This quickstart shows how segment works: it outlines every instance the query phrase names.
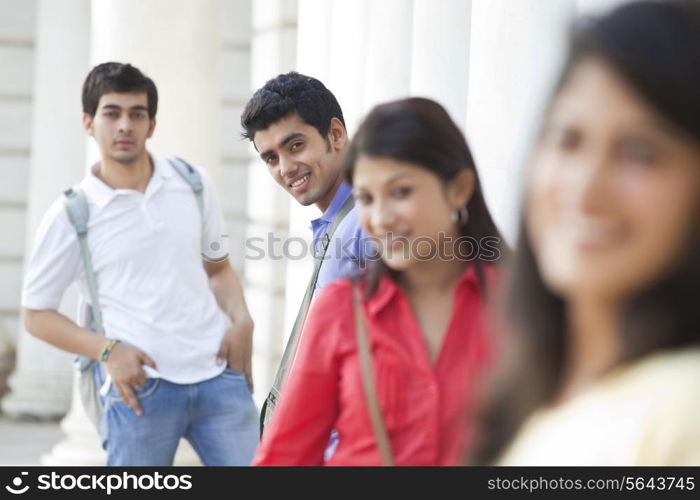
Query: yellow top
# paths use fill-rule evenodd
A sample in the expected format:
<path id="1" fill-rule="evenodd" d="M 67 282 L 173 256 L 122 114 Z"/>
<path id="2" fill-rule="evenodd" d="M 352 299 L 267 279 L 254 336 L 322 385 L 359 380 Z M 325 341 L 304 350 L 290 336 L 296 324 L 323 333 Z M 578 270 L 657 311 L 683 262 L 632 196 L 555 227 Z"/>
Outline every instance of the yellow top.
<path id="1" fill-rule="evenodd" d="M 511 445 L 498 461 L 498 465 L 531 466 L 557 466 L 594 465 L 617 466 L 634 465 L 663 466 L 686 465 L 700 466 L 700 348 L 685 348 L 651 355 L 615 370 L 589 389 L 561 405 L 539 409 L 528 419 Z"/>

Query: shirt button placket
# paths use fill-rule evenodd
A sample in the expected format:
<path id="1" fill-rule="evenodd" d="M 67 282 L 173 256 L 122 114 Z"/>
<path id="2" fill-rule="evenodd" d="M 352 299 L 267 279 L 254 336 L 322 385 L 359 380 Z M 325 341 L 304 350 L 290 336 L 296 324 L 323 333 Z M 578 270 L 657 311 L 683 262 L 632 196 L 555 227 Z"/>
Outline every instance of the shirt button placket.
<path id="1" fill-rule="evenodd" d="M 141 198 L 140 207 L 142 213 L 149 228 L 153 230 L 154 228 L 154 221 L 153 221 L 150 213 L 149 212 L 147 205 L 147 201 L 145 197 Z"/>
<path id="2" fill-rule="evenodd" d="M 429 390 L 430 408 L 429 410 L 430 414 L 428 418 L 433 421 L 427 426 L 428 436 L 428 444 L 430 448 L 431 460 L 432 463 L 437 463 L 439 454 L 440 416 L 440 399 L 439 390 L 437 382 L 433 376 L 431 376 Z"/>

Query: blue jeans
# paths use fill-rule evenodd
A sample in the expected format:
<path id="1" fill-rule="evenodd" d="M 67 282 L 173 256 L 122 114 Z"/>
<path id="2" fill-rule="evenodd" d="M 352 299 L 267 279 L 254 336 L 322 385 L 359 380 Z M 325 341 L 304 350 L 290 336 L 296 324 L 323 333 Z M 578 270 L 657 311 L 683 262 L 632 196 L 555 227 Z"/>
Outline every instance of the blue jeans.
<path id="1" fill-rule="evenodd" d="M 192 384 L 175 384 L 159 378 L 149 378 L 146 384 L 135 392 L 144 414 L 139 416 L 123 402 L 112 383 L 108 394 L 103 398 L 104 408 L 101 425 L 102 445 L 108 455 L 107 466 L 171 466 L 180 439 L 186 437 L 205 466 L 236 466 L 249 465 L 252 461 L 259 437 L 258 412 L 254 403 L 244 374 L 227 369 L 215 378 Z M 101 386 L 101 377 L 97 368 L 98 382 Z"/>

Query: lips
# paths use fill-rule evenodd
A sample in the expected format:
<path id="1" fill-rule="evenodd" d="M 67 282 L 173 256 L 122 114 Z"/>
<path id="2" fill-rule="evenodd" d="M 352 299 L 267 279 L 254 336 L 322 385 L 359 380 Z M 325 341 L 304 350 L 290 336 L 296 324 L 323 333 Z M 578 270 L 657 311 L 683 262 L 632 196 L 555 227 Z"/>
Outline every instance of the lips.
<path id="1" fill-rule="evenodd" d="M 379 237 L 380 240 L 385 249 L 396 249 L 400 247 L 408 242 L 408 233 L 404 234 L 389 233 Z"/>
<path id="2" fill-rule="evenodd" d="M 573 217 L 560 221 L 560 230 L 566 235 L 581 249 L 586 250 L 605 249 L 623 242 L 629 233 L 629 228 L 625 225 L 621 223 L 608 221 L 604 222 L 587 220 L 582 218 Z"/>
<path id="3" fill-rule="evenodd" d="M 310 178 L 311 173 L 307 173 L 298 177 L 292 182 L 288 184 L 290 188 L 296 191 L 303 190 L 308 186 Z"/>

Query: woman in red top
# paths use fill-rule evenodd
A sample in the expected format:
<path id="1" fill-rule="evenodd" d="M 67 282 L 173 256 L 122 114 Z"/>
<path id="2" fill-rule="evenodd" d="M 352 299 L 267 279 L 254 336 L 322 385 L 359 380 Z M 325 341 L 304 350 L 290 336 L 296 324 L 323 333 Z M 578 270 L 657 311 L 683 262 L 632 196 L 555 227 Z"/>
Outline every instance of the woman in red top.
<path id="1" fill-rule="evenodd" d="M 380 105 L 369 114 L 351 144 L 346 161 L 346 176 L 353 185 L 360 223 L 370 237 L 377 257 L 362 278 L 339 280 L 325 288 L 311 307 L 296 357 L 275 414 L 263 437 L 254 465 L 380 465 L 380 457 L 365 398 L 357 349 L 352 290 L 356 284 L 363 291 L 362 311 L 370 340 L 376 390 L 396 465 L 451 465 L 459 462 L 469 441 L 465 427 L 476 380 L 489 354 L 485 325 L 485 299 L 493 294 L 494 263 L 502 259 L 501 239 L 486 206 L 472 157 L 462 133 L 439 104 L 427 99 L 413 98 Z M 332 429 L 339 433 L 339 443 L 332 457 L 323 459 Z"/>

